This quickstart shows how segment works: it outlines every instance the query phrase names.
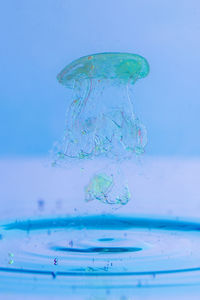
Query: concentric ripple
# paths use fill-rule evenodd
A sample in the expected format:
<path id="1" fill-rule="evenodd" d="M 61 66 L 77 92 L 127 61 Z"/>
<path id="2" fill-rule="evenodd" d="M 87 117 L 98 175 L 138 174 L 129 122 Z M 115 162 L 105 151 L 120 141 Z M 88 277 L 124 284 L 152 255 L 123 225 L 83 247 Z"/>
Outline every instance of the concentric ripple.
<path id="1" fill-rule="evenodd" d="M 200 223 L 166 219 L 133 217 L 107 216 L 96 216 L 68 217 L 20 221 L 2 225 L 0 229 L 0 272 L 9 279 L 10 274 L 23 278 L 34 276 L 44 277 L 49 280 L 67 277 L 67 285 L 84 286 L 90 285 L 92 280 L 93 286 L 116 286 L 139 285 L 151 285 L 200 283 L 200 234 Z M 81 277 L 85 280 L 75 280 Z M 103 279 L 110 277 L 109 281 Z"/>
<path id="2" fill-rule="evenodd" d="M 132 247 L 95 247 L 83 249 L 75 248 L 56 247 L 55 247 L 53 247 L 53 250 L 58 251 L 74 252 L 85 253 L 117 253 L 130 252 L 134 252 L 142 250 L 142 248 Z"/>

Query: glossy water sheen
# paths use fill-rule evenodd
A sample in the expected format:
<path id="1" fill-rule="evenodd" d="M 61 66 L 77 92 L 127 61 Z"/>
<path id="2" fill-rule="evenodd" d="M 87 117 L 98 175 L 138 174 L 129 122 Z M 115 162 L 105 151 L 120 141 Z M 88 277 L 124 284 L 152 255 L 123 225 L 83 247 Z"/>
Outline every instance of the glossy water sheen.
<path id="1" fill-rule="evenodd" d="M 28 286 L 33 286 L 37 279 L 37 288 L 47 290 L 56 289 L 60 293 L 75 287 L 84 289 L 109 288 L 148 287 L 155 286 L 195 284 L 199 282 L 200 266 L 200 240 L 199 235 L 200 223 L 175 220 L 112 216 L 87 216 L 82 217 L 69 217 L 21 221 L 1 225 L 0 255 L 0 275 L 3 279 L 1 288 L 8 290 L 11 283 L 13 289 L 19 290 L 18 282 L 23 283 L 23 289 L 27 282 Z M 11 265 L 9 256 L 12 251 L 13 262 Z M 59 288 L 60 284 L 64 284 L 64 289 Z"/>

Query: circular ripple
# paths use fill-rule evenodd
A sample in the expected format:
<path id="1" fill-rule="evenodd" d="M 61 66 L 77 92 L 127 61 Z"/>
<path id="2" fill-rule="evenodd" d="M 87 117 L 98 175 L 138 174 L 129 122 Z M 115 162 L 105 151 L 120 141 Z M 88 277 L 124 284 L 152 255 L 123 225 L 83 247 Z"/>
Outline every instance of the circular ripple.
<path id="1" fill-rule="evenodd" d="M 70 217 L 50 219 L 21 221 L 2 225 L 0 233 L 0 272 L 5 273 L 13 273 L 25 276 L 31 275 L 45 276 L 55 278 L 68 277 L 68 284 L 71 282 L 69 278 L 83 277 L 88 278 L 95 278 L 95 285 L 105 285 L 103 278 L 110 277 L 109 285 L 128 284 L 131 279 L 131 285 L 138 284 L 138 280 L 143 280 L 150 285 L 155 284 L 176 284 L 186 282 L 190 276 L 193 281 L 198 279 L 200 268 L 199 264 L 200 258 L 199 250 L 200 246 L 199 234 L 200 228 L 200 223 L 171 220 L 158 219 L 108 216 L 91 216 L 89 217 Z M 79 284 L 85 285 L 90 283 L 78 280 Z M 11 263 L 9 252 L 13 255 Z"/>
<path id="2" fill-rule="evenodd" d="M 69 252 L 86 253 L 115 253 L 132 252 L 141 251 L 142 249 L 143 248 L 131 247 L 95 247 L 83 249 L 76 248 L 72 248 L 56 247 L 51 248 L 56 251 Z"/>

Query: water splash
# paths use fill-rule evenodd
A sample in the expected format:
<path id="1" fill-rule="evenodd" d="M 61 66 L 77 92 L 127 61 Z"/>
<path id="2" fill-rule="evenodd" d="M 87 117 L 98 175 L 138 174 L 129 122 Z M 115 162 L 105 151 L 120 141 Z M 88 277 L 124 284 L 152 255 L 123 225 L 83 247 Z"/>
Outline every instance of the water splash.
<path id="1" fill-rule="evenodd" d="M 59 82 L 68 88 L 73 89 L 72 100 L 67 113 L 67 121 L 65 133 L 62 141 L 56 145 L 53 165 L 65 165 L 74 162 L 83 161 L 96 158 L 104 158 L 109 159 L 115 162 L 120 162 L 125 159 L 130 159 L 135 155 L 143 154 L 147 139 L 146 129 L 134 112 L 130 88 L 139 79 L 148 75 L 149 70 L 149 66 L 145 58 L 135 54 L 121 53 L 101 53 L 83 57 L 66 66 L 57 76 Z M 102 174 L 95 174 L 86 188 L 87 189 L 85 201 L 98 200 L 104 203 L 111 204 L 123 205 L 127 203 L 131 196 L 127 184 L 123 182 L 123 176 L 118 181 L 115 170 L 111 175 L 106 173 Z M 112 185 L 118 186 L 119 193 L 113 193 Z M 109 190 L 109 197 L 107 191 L 107 190 Z"/>

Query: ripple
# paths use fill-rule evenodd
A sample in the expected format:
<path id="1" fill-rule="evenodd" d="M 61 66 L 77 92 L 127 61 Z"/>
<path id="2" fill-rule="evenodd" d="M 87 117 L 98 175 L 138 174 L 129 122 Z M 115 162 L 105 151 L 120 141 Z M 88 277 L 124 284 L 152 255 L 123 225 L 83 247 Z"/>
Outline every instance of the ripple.
<path id="1" fill-rule="evenodd" d="M 130 217 L 110 216 L 106 216 L 74 217 L 69 217 L 53 219 L 36 220 L 18 221 L 4 225 L 4 229 L 11 230 L 16 229 L 28 231 L 33 230 L 47 229 L 56 228 L 70 228 L 83 229 L 81 228 L 90 229 L 123 230 L 123 229 L 127 230 L 133 228 L 143 228 L 168 230 L 191 231 L 200 231 L 200 223 L 174 220 L 162 219 L 154 219 L 148 218 Z"/>
<path id="2" fill-rule="evenodd" d="M 133 282 L 145 278 L 149 285 L 171 284 L 169 285 L 188 283 L 188 276 L 191 278 L 191 284 L 199 280 L 200 272 L 200 255 L 199 251 L 200 245 L 200 224 L 196 222 L 167 219 L 137 217 L 107 216 L 91 216 L 67 217 L 18 221 L 5 224 L 0 227 L 0 235 L 4 237 L 0 241 L 0 273 L 5 274 L 15 274 L 23 279 L 27 276 L 45 276 L 45 278 L 68 278 L 68 283 L 80 285 L 87 282 L 75 282 L 70 279 L 79 277 L 88 278 L 87 285 L 90 285 L 90 278 L 95 280 L 92 285 L 99 286 L 107 284 L 99 278 L 110 277 L 110 284 L 116 286 L 117 284 L 126 285 L 129 281 Z M 13 252 L 13 262 L 10 266 L 8 253 Z M 56 257 L 56 266 L 54 263 Z M 186 276 L 181 274 L 190 274 Z"/>
<path id="3" fill-rule="evenodd" d="M 101 238 L 97 240 L 103 242 L 108 242 L 113 241 L 113 238 Z"/>
<path id="4" fill-rule="evenodd" d="M 51 248 L 56 251 L 74 252 L 83 253 L 115 253 L 132 252 L 141 251 L 142 249 L 143 248 L 131 247 L 94 247 L 85 249 L 71 248 L 55 247 Z"/>

